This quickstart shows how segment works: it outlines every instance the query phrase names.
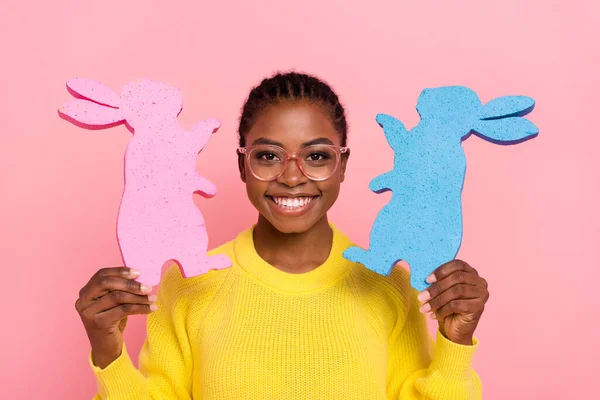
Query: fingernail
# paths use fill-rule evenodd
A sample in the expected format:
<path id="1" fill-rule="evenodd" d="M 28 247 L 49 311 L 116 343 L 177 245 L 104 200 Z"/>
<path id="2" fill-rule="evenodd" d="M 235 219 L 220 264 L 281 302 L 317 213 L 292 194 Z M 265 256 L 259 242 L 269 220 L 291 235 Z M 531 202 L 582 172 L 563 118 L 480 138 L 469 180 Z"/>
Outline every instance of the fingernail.
<path id="1" fill-rule="evenodd" d="M 429 300 L 430 299 L 430 295 L 428 291 L 426 290 L 422 292 L 418 295 L 418 300 L 421 302 L 425 302 Z"/>
<path id="2" fill-rule="evenodd" d="M 140 275 L 140 271 L 135 269 L 131 269 L 129 273 L 129 275 L 134 276 L 138 276 Z"/>
<path id="3" fill-rule="evenodd" d="M 158 305 L 153 304 L 151 305 L 150 306 L 150 310 L 152 311 L 156 311 L 158 307 L 156 306 Z"/>
<path id="4" fill-rule="evenodd" d="M 429 275 L 426 279 L 427 284 L 428 283 L 432 283 L 436 282 L 437 279 L 436 278 L 435 274 L 433 274 Z"/>
<path id="5" fill-rule="evenodd" d="M 155 295 L 149 295 L 148 298 L 149 301 L 153 303 L 154 302 L 157 300 L 157 296 Z"/>
<path id="6" fill-rule="evenodd" d="M 422 313 L 426 313 L 430 311 L 431 309 L 431 307 L 429 303 L 425 303 L 424 305 L 420 307 L 420 312 Z"/>
<path id="7" fill-rule="evenodd" d="M 147 293 L 151 292 L 152 291 L 152 287 L 144 285 L 141 285 L 140 288 L 142 292 Z"/>

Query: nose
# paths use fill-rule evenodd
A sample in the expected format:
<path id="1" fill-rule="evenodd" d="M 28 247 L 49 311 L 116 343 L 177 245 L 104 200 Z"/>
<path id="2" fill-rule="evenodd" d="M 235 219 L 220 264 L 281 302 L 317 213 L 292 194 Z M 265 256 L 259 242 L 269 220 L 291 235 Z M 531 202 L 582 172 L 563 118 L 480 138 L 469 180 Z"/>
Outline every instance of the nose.
<path id="1" fill-rule="evenodd" d="M 289 160 L 289 161 L 282 174 L 277 180 L 279 183 L 284 184 L 289 187 L 293 187 L 307 182 L 308 178 L 304 175 L 299 166 L 298 161 L 295 157 Z"/>

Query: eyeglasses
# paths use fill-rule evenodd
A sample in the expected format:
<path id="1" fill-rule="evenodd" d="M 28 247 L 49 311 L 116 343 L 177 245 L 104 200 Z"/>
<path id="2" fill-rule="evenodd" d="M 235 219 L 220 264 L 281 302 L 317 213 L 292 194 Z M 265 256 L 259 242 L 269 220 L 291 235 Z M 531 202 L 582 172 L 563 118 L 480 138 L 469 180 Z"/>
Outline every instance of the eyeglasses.
<path id="1" fill-rule="evenodd" d="M 281 147 L 273 145 L 258 145 L 238 148 L 237 152 L 246 156 L 247 163 L 252 174 L 258 179 L 262 181 L 272 181 L 278 179 L 284 172 L 290 159 L 296 159 L 300 170 L 306 177 L 314 181 L 322 181 L 327 179 L 333 175 L 340 163 L 341 155 L 348 152 L 348 147 L 337 146 L 325 144 L 319 144 L 303 147 L 300 151 L 290 154 Z"/>

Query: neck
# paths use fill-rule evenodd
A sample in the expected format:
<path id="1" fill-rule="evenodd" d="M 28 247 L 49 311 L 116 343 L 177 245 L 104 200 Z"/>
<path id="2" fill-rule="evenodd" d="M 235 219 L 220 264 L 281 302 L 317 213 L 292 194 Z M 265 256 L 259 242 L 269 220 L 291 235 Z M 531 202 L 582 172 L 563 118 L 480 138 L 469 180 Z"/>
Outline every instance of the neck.
<path id="1" fill-rule="evenodd" d="M 278 230 L 260 214 L 258 221 L 254 230 L 253 237 L 256 252 L 269 264 L 285 272 L 298 274 L 314 270 L 326 261 L 330 253 L 333 240 L 333 232 L 325 216 L 305 232 L 297 233 L 283 233 Z"/>

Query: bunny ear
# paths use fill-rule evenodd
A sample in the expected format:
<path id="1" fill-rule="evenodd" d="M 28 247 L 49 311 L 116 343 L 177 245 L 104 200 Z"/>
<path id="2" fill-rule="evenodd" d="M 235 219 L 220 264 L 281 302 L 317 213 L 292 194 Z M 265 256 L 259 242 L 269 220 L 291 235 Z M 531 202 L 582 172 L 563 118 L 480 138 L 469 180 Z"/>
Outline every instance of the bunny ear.
<path id="1" fill-rule="evenodd" d="M 124 121 L 125 118 L 119 109 L 98 104 L 90 101 L 79 99 L 74 99 L 60 106 L 59 112 L 68 117 L 68 119 L 93 127 L 104 127 Z"/>
<path id="2" fill-rule="evenodd" d="M 535 102 L 532 98 L 525 96 L 503 96 L 493 100 L 484 105 L 482 112 L 479 118 L 484 120 L 498 118 L 524 116 L 531 112 L 534 108 Z"/>
<path id="3" fill-rule="evenodd" d="M 508 117 L 508 118 L 488 120 L 481 120 L 477 121 L 473 130 L 479 136 L 486 140 L 499 144 L 514 144 L 522 142 L 537 135 L 539 131 L 537 127 L 533 123 L 526 119 L 521 117 Z"/>
<path id="4" fill-rule="evenodd" d="M 77 94 L 87 99 L 94 101 L 94 102 L 112 107 L 119 107 L 121 103 L 119 95 L 107 86 L 97 81 L 83 78 L 74 78 L 67 81 L 68 88 Z"/>

